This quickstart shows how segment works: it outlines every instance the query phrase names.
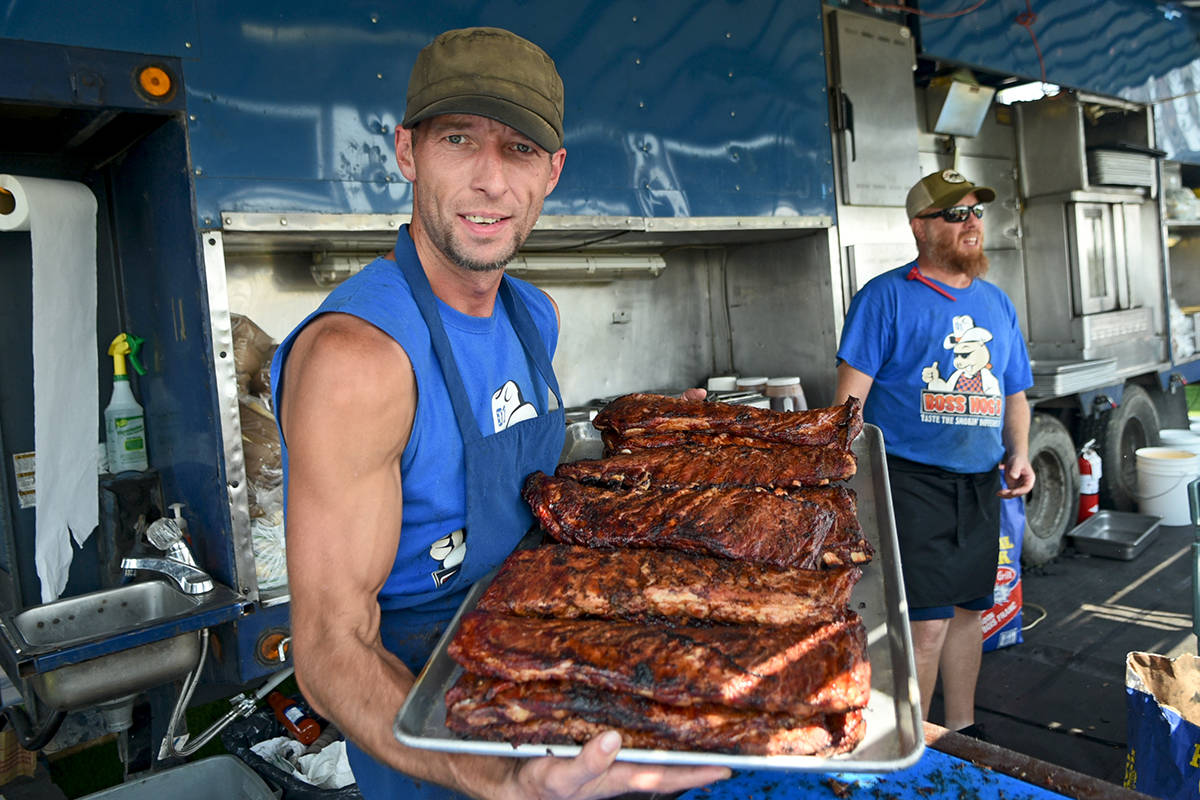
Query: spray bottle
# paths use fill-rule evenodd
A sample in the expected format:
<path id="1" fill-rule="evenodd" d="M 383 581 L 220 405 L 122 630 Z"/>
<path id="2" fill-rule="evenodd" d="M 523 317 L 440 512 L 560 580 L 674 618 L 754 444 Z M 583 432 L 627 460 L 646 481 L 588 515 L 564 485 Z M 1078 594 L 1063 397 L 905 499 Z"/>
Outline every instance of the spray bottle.
<path id="1" fill-rule="evenodd" d="M 148 468 L 146 449 L 144 412 L 132 393 L 125 365 L 126 355 L 139 375 L 146 374 L 137 356 L 144 339 L 121 332 L 111 343 L 107 353 L 113 358 L 114 373 L 112 397 L 104 412 L 106 427 L 106 446 L 110 472 L 115 473 L 130 470 L 144 471 Z"/>

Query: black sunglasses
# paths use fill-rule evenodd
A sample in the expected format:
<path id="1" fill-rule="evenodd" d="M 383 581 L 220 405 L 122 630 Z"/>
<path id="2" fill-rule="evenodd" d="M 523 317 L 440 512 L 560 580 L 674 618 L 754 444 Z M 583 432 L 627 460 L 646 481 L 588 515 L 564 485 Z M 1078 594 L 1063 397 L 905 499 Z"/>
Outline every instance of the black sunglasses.
<path id="1" fill-rule="evenodd" d="M 982 204 L 977 204 L 972 206 L 968 206 L 962 205 L 950 207 L 936 212 L 916 216 L 920 219 L 930 219 L 939 217 L 949 223 L 960 223 L 965 222 L 970 214 L 974 214 L 977 219 L 982 219 L 984 212 L 984 208 Z"/>

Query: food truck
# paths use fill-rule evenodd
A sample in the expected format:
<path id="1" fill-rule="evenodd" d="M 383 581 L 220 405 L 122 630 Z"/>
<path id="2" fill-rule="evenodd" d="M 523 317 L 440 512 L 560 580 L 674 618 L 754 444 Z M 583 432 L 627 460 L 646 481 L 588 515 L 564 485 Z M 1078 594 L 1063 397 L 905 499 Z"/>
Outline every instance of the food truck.
<path id="1" fill-rule="evenodd" d="M 1028 501 L 1024 560 L 1041 564 L 1057 555 L 1078 511 L 1080 446 L 1091 440 L 1102 459 L 1101 508 L 1137 507 L 1136 449 L 1159 443 L 1159 429 L 1188 427 L 1184 386 L 1199 376 L 1200 212 L 1190 187 L 1200 187 L 1195 3 L 1059 0 L 1028 15 L 1024 0 L 618 3 L 566 7 L 543 2 L 413 4 L 122 0 L 85 9 L 65 0 L 13 0 L 0 20 L 0 170 L 13 186 L 82 186 L 95 205 L 80 227 L 93 229 L 94 254 L 69 269 L 39 256 L 35 230 L 59 219 L 54 202 L 34 206 L 33 223 L 0 229 L 4 390 L 0 403 L 5 489 L 0 496 L 0 665 L 27 703 L 14 716 L 27 744 L 44 743 L 65 712 L 103 706 L 116 732 L 130 729 L 130 704 L 150 702 L 155 738 L 161 738 L 176 697 L 172 684 L 196 669 L 201 681 L 248 686 L 288 666 L 288 604 L 277 439 L 261 371 L 273 347 L 340 281 L 389 248 L 411 211 L 411 192 L 394 162 L 393 140 L 414 55 L 441 30 L 472 25 L 504 26 L 537 42 L 555 58 L 566 85 L 566 170 L 526 245 L 508 269 L 554 296 L 564 324 L 554 364 L 571 420 L 584 420 L 618 394 L 704 386 L 710 376 L 798 376 L 809 407 L 833 402 L 836 348 L 849 299 L 869 278 L 916 256 L 903 208 L 906 190 L 925 173 L 951 167 L 998 191 L 985 219 L 990 278 L 1013 298 L 1034 364 L 1032 459 L 1040 481 Z M 97 424 L 94 438 L 68 445 L 97 464 L 95 525 L 52 543 L 37 521 L 57 472 L 36 457 L 59 411 L 34 389 L 39 374 L 84 375 L 80 404 Z M 144 412 L 146 469 L 107 471 L 101 420 L 115 382 L 109 344 L 124 332 L 138 346 L 125 376 Z M 182 541 L 198 574 L 152 563 Z M 65 340 L 61 331 L 88 313 L 96 331 L 84 341 Z M 110 628 L 97 623 L 111 601 L 130 611 Z M 16 210 L 0 191 L 0 220 Z M 57 622 L 68 616 L 89 621 L 77 629 Z M 186 594 L 207 577 L 212 590 Z"/>

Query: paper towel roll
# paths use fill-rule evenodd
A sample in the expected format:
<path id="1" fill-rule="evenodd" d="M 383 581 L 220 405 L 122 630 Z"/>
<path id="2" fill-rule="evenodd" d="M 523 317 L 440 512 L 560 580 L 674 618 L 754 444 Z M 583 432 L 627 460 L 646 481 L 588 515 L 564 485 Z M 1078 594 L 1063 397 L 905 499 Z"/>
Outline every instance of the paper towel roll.
<path id="1" fill-rule="evenodd" d="M 14 176 L 5 175 L 0 177 L 0 231 L 28 231 L 30 228 L 29 199 L 24 187 Z"/>
<path id="2" fill-rule="evenodd" d="M 35 560 L 43 602 L 55 600 L 65 588 L 73 552 L 70 538 L 82 545 L 98 524 L 97 439 L 99 430 L 98 359 L 96 328 L 96 200 L 90 190 L 80 183 L 0 174 L 0 187 L 13 196 L 12 210 L 5 214 L 0 206 L 0 231 L 29 231 L 32 256 L 32 332 L 37 505 L 36 514 Z"/>

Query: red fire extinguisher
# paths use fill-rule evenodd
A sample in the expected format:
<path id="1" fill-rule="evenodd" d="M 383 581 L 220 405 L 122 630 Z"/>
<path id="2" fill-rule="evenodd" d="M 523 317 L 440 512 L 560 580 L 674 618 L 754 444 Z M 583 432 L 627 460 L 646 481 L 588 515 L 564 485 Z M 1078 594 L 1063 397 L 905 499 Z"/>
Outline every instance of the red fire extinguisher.
<path id="1" fill-rule="evenodd" d="M 1078 463 L 1081 479 L 1079 505 L 1077 520 L 1077 524 L 1081 523 L 1095 514 L 1099 508 L 1098 500 L 1099 484 L 1102 472 L 1101 459 L 1094 449 L 1095 439 L 1087 441 L 1080 449 Z"/>

